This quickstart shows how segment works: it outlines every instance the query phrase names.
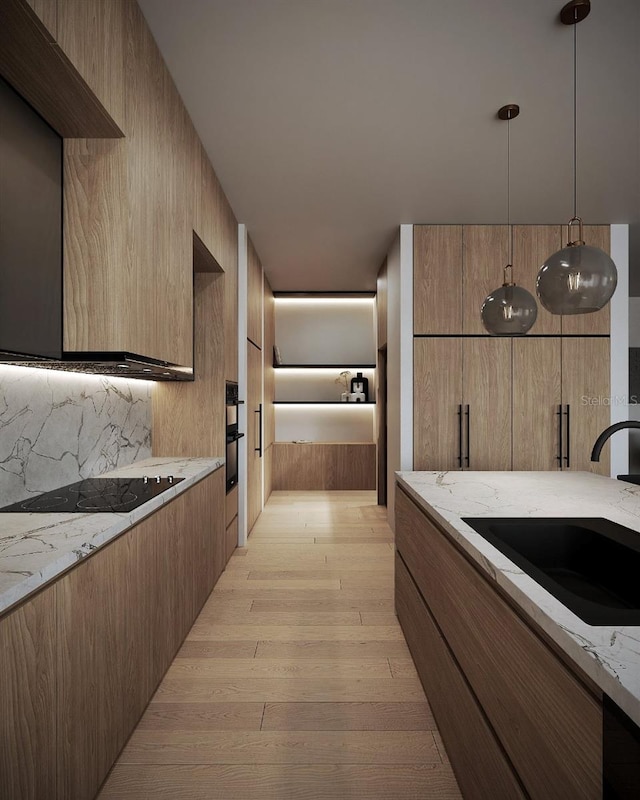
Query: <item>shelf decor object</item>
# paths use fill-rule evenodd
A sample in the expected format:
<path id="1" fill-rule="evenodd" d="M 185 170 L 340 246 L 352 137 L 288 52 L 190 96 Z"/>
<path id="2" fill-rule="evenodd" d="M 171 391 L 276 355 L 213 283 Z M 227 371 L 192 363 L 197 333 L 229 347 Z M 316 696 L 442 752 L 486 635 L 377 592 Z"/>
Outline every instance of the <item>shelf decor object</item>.
<path id="1" fill-rule="evenodd" d="M 610 256 L 598 247 L 587 245 L 584 240 L 582 219 L 577 214 L 577 54 L 577 24 L 590 13 L 590 0 L 572 0 L 561 9 L 560 22 L 574 27 L 573 50 L 573 194 L 573 216 L 568 225 L 568 245 L 547 258 L 537 275 L 536 290 L 541 303 L 551 314 L 568 315 L 598 312 L 609 302 L 617 286 L 617 269 Z M 572 230 L 578 224 L 578 238 L 574 239 Z"/>
<path id="2" fill-rule="evenodd" d="M 510 121 L 519 115 L 520 109 L 517 104 L 509 104 L 499 108 L 498 119 L 507 121 L 507 224 L 509 232 L 509 250 L 508 263 L 504 269 L 504 280 L 502 285 L 486 297 L 481 309 L 481 316 L 484 327 L 490 334 L 498 336 L 524 336 L 533 326 L 537 317 L 537 305 L 534 297 L 524 288 L 516 285 L 513 280 L 513 231 L 510 218 Z"/>

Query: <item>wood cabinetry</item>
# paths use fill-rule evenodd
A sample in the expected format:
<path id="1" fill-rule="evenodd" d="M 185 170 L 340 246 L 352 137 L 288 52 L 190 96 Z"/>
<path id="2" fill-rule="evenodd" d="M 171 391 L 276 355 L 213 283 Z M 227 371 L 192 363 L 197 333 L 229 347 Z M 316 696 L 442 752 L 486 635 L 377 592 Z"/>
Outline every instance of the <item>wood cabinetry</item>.
<path id="1" fill-rule="evenodd" d="M 486 335 L 479 313 L 485 297 L 502 283 L 504 266 L 508 263 L 509 227 L 502 225 L 420 225 L 414 227 L 414 334 L 419 335 Z M 566 244 L 566 225 L 517 225 L 512 227 L 514 281 L 536 296 L 536 279 L 539 269 L 547 258 Z M 530 335 L 608 335 L 610 330 L 610 306 L 597 313 L 562 317 L 551 314 L 539 305 L 537 320 Z M 610 253 L 610 226 L 584 226 L 585 241 Z"/>
<path id="2" fill-rule="evenodd" d="M 92 800 L 125 743 L 227 562 L 224 508 L 224 470 L 219 469 L 68 572 L 60 580 L 0 620 L 1 709 L 0 796 L 18 800 Z"/>
<path id="3" fill-rule="evenodd" d="M 58 0 L 25 0 L 31 8 L 32 8 L 47 30 L 51 35 L 53 41 L 57 40 L 57 12 Z"/>
<path id="4" fill-rule="evenodd" d="M 414 635 L 415 621 L 406 618 L 409 575 L 424 600 L 423 619 L 434 620 L 445 643 L 439 645 L 441 654 L 448 650 L 454 657 L 442 665 L 449 682 L 463 678 L 468 688 L 465 699 L 469 708 L 469 691 L 503 752 L 502 763 L 495 776 L 502 787 L 511 767 L 531 800 L 601 797 L 602 710 L 600 700 L 587 690 L 579 675 L 574 674 L 521 618 L 451 540 L 425 516 L 401 490 L 396 499 L 396 546 L 406 569 L 398 572 L 398 614 L 419 667 L 423 660 Z M 491 775 L 486 774 L 485 753 L 471 737 L 474 728 L 458 725 L 456 736 L 446 740 L 452 725 L 445 717 L 458 715 L 458 697 L 438 691 L 438 686 L 429 686 L 438 723 L 443 719 L 442 733 L 461 786 L 470 788 L 470 797 L 496 796 L 491 787 Z M 473 780 L 489 780 L 488 786 L 473 788 Z M 420 613 L 414 594 L 413 613 Z M 490 756 L 500 755 L 495 746 L 490 749 Z M 464 757 L 456 762 L 456 755 L 463 750 Z"/>
<path id="5" fill-rule="evenodd" d="M 414 469 L 458 469 L 463 468 L 489 470 L 511 469 L 511 343 L 508 339 L 479 338 L 429 338 L 414 339 Z"/>
<path id="6" fill-rule="evenodd" d="M 599 463 L 590 462 L 591 450 L 600 432 L 609 425 L 610 365 L 610 342 L 608 337 L 567 337 L 531 338 L 526 337 L 513 341 L 513 470 L 558 469 L 584 470 L 608 475 L 610 458 L 609 445 L 604 449 Z"/>
<path id="7" fill-rule="evenodd" d="M 0 762 L 0 797 L 15 800 L 52 800 L 56 782 L 56 706 L 55 586 L 43 591 L 0 620 Z"/>
<path id="8" fill-rule="evenodd" d="M 247 463 L 247 531 L 250 532 L 262 509 L 262 491 L 263 417 L 262 374 L 262 351 L 251 342 L 247 340 L 247 434 L 246 441 Z"/>
<path id="9" fill-rule="evenodd" d="M 514 339 L 489 337 L 481 324 L 480 310 L 485 296 L 500 284 L 501 268 L 508 260 L 509 235 L 513 235 L 514 280 L 535 295 L 536 276 L 544 260 L 563 246 L 567 231 L 560 225 L 532 226 L 479 226 L 415 226 L 414 231 L 414 469 L 510 469 L 523 470 L 572 469 L 608 473 L 608 450 L 597 465 L 590 461 L 591 446 L 609 421 L 610 363 L 608 338 L 610 319 L 609 306 L 599 313 L 564 317 L 552 315 L 539 305 L 538 320 L 529 336 Z M 586 226 L 585 239 L 609 253 L 610 241 L 609 226 Z"/>
<path id="10" fill-rule="evenodd" d="M 247 337 L 257 348 L 262 348 L 263 334 L 263 272 L 260 260 L 250 237 L 247 237 Z"/>
<path id="11" fill-rule="evenodd" d="M 376 486 L 376 445 L 372 443 L 334 443 L 316 442 L 308 443 L 278 442 L 273 445 L 273 489 L 278 490 L 373 490 Z"/>

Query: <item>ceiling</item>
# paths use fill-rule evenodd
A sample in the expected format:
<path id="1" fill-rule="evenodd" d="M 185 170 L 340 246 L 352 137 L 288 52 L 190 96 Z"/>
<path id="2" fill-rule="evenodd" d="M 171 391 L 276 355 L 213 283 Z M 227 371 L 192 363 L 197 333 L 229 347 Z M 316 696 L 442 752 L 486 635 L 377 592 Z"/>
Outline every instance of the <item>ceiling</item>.
<path id="1" fill-rule="evenodd" d="M 375 288 L 375 276 L 399 223 L 506 223 L 507 124 L 496 119 L 497 108 L 508 102 L 520 103 L 522 113 L 511 124 L 511 220 L 526 223 L 566 221 L 572 214 L 573 29 L 558 23 L 560 0 L 198 0 L 138 0 L 239 221 L 246 223 L 274 290 L 363 290 Z M 592 0 L 591 16 L 578 25 L 578 212 L 590 223 L 640 221 L 640 3 L 636 0 Z"/>

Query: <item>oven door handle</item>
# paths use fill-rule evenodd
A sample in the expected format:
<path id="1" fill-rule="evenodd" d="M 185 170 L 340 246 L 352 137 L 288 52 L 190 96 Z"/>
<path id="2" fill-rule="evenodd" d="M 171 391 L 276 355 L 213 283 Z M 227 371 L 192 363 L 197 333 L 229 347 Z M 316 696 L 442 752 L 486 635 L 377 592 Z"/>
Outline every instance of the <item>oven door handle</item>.
<path id="1" fill-rule="evenodd" d="M 227 435 L 227 440 L 226 438 L 227 443 L 232 443 L 244 437 L 245 433 L 236 433 L 231 435 Z"/>

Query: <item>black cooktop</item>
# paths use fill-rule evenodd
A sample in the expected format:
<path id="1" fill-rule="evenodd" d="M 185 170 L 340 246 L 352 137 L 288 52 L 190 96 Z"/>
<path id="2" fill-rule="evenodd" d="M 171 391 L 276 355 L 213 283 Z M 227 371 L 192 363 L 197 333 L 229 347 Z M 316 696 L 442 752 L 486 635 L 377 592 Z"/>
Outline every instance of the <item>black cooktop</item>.
<path id="1" fill-rule="evenodd" d="M 126 512 L 134 509 L 185 479 L 172 477 L 162 478 L 150 477 L 146 478 L 91 478 L 0 508 L 0 512 L 58 512 L 62 513 L 73 512 L 83 513 L 98 512 Z"/>

